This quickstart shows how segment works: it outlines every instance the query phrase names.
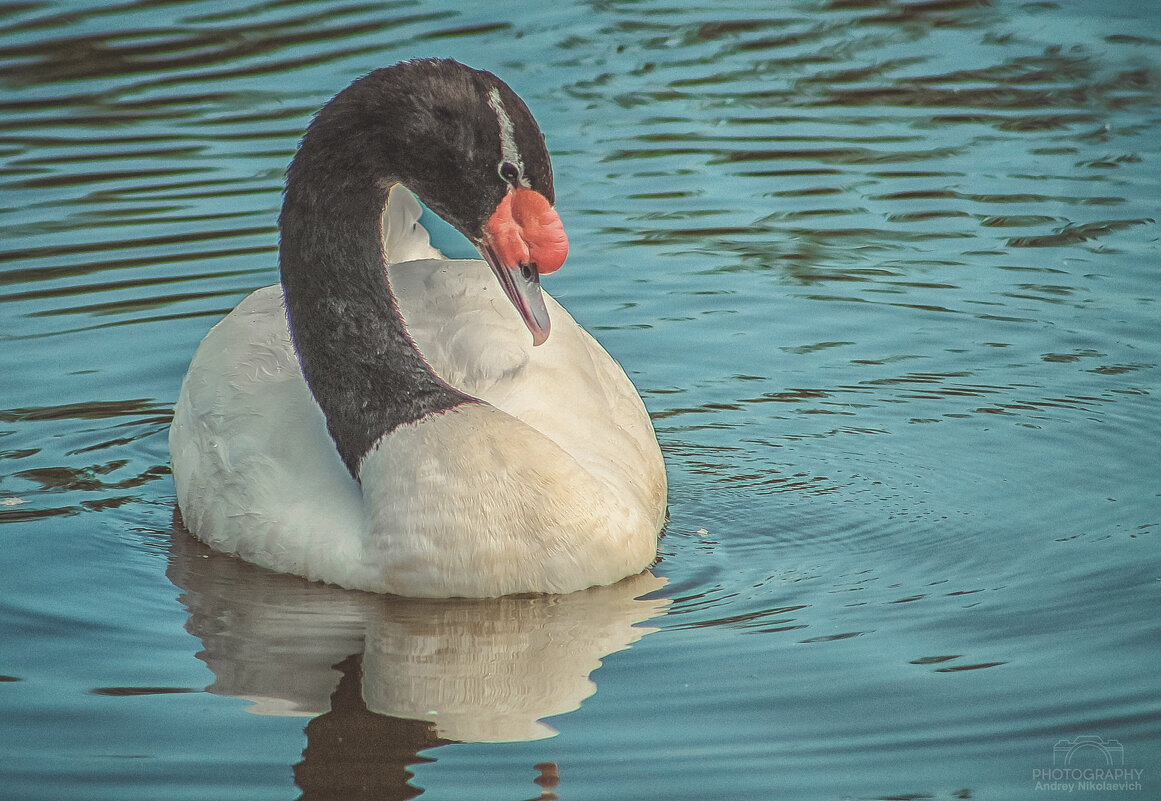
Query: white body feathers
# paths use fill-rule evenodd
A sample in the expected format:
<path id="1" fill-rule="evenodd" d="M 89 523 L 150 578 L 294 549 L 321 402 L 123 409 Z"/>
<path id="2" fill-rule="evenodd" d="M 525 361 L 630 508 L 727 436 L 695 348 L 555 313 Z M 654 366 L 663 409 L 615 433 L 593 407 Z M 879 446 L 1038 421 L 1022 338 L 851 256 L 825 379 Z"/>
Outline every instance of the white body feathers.
<path id="1" fill-rule="evenodd" d="M 306 385 L 289 334 L 280 284 L 257 290 L 211 330 L 197 351 L 181 390 L 169 436 L 178 500 L 186 526 L 207 544 L 269 568 L 351 588 L 413 596 L 495 596 L 520 592 L 566 592 L 615 581 L 651 564 L 666 508 L 666 479 L 660 451 L 643 404 L 623 370 L 553 299 L 546 298 L 553 328 L 547 343 L 534 348 L 524 325 L 482 260 L 443 260 L 418 222 L 421 209 L 407 190 L 395 188 L 382 219 L 389 282 L 409 333 L 426 360 L 443 381 L 480 400 L 403 425 L 381 439 L 363 459 L 356 482 L 341 462 L 322 413 Z"/>

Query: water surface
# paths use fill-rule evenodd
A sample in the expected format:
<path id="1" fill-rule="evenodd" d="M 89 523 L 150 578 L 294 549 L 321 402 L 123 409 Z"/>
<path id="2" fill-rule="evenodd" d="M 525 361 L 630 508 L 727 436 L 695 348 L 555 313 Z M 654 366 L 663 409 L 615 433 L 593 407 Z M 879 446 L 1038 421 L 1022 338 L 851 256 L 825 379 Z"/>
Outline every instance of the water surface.
<path id="1" fill-rule="evenodd" d="M 809 2 L 323 3 L 297 2 L 8 3 L 0 9 L 0 786 L 19 799 L 460 798 L 1151 798 L 1161 791 L 1161 478 L 1158 188 L 1161 184 L 1161 23 L 1151 2 Z M 281 175 L 312 112 L 359 73 L 412 56 L 449 56 L 502 75 L 529 104 L 547 134 L 572 255 L 545 285 L 628 368 L 652 415 L 669 469 L 671 521 L 658 566 L 636 583 L 560 598 L 433 604 L 373 598 L 272 575 L 205 551 L 175 527 L 165 431 L 183 373 L 203 333 L 252 289 L 275 282 Z M 1050 770 L 1128 769 L 1121 786 L 1054 787 Z"/>

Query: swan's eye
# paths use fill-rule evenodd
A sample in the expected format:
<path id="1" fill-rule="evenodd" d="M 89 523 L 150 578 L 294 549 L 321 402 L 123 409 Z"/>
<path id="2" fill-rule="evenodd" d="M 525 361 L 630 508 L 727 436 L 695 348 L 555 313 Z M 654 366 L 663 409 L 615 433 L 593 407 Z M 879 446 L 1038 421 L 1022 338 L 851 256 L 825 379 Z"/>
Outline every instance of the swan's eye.
<path id="1" fill-rule="evenodd" d="M 498 173 L 507 183 L 514 187 L 520 183 L 521 177 L 521 171 L 517 165 L 509 161 L 501 161 L 498 166 Z"/>

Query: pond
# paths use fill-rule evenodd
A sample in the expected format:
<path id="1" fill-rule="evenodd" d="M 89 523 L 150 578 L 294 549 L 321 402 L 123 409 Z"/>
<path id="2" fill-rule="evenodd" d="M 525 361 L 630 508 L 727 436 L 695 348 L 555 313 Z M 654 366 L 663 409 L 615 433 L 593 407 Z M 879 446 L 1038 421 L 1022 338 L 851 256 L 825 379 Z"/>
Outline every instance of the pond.
<path id="1" fill-rule="evenodd" d="M 556 3 L 144 1 L 104 4 L 47 0 L 0 5 L 0 796 L 23 799 L 610 799 L 1156 798 L 1161 791 L 1161 251 L 1161 18 L 1148 0 L 983 3 L 964 0 L 601 1 Z M 176 526 L 166 431 L 182 377 L 204 332 L 251 290 L 277 281 L 277 219 L 284 170 L 313 111 L 360 73 L 418 55 L 449 57 L 498 73 L 527 101 L 547 135 L 571 257 L 544 285 L 627 367 L 651 414 L 670 474 L 670 520 L 657 565 L 632 581 L 569 596 L 435 604 L 353 593 L 269 573 L 207 551 Z M 466 245 L 440 229 L 434 238 L 451 253 Z"/>

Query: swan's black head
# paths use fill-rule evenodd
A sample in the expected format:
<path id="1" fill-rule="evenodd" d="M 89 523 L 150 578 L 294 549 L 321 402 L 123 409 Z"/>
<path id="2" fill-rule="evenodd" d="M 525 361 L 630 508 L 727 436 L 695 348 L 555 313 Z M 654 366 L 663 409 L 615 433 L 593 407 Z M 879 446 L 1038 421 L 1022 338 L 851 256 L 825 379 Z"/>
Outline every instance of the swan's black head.
<path id="1" fill-rule="evenodd" d="M 491 265 L 507 295 L 521 313 L 539 345 L 548 336 L 548 318 L 539 290 L 539 275 L 559 268 L 567 254 L 567 239 L 553 205 L 555 198 L 551 165 L 543 135 L 525 103 L 497 76 L 448 60 L 423 59 L 404 62 L 367 74 L 336 95 L 311 123 L 288 174 L 288 199 L 304 185 L 342 207 L 354 202 L 375 205 L 380 212 L 392 184 L 403 183 L 433 211 L 469 238 Z"/>

